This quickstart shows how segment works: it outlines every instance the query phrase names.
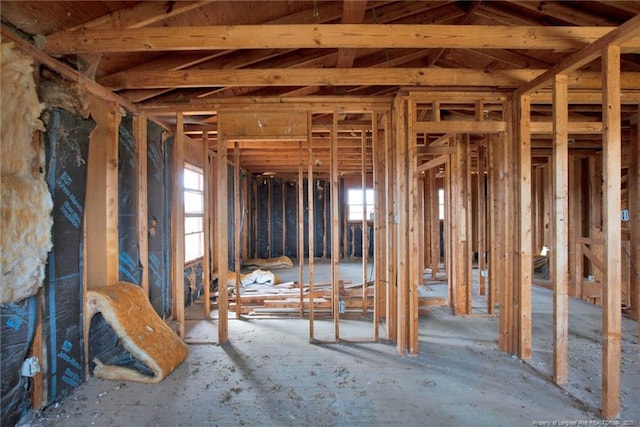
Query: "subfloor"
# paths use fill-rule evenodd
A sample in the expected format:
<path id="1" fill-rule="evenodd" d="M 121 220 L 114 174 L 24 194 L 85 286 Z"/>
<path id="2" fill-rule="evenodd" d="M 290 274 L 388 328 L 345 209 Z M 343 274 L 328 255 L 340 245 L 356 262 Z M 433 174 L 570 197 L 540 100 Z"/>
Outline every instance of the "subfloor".
<path id="1" fill-rule="evenodd" d="M 570 302 L 570 383 L 559 388 L 551 382 L 552 294 L 549 290 L 533 287 L 533 358 L 526 363 L 497 350 L 497 318 L 481 314 L 487 300 L 474 295 L 474 307 L 479 306 L 477 317 L 453 317 L 447 307 L 435 307 L 420 319 L 420 347 L 418 357 L 400 357 L 394 346 L 384 343 L 309 344 L 309 320 L 296 318 L 278 319 L 229 319 L 230 344 L 217 345 L 217 320 L 205 320 L 191 312 L 187 326 L 187 340 L 192 342 L 188 359 L 160 384 L 150 385 L 90 379 L 65 401 L 45 410 L 31 426 L 229 426 L 234 425 L 265 426 L 430 425 L 530 426 L 545 421 L 578 421 L 599 420 L 601 344 L 600 334 L 601 312 L 599 307 L 576 300 Z M 621 419 L 629 422 L 625 425 L 640 425 L 640 347 L 637 343 L 637 322 L 623 318 Z M 340 329 L 355 339 L 372 336 L 371 318 L 340 320 Z M 321 331 L 334 331 L 332 319 L 314 321 L 316 335 Z M 446 284 L 428 283 L 429 291 L 446 294 Z M 380 333 L 384 337 L 386 332 L 381 324 Z"/>

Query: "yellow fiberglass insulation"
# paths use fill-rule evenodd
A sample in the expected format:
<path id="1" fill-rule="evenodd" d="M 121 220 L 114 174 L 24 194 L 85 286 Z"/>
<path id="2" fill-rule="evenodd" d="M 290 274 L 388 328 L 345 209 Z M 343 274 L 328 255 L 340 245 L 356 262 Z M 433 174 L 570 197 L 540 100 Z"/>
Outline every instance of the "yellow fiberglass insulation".
<path id="1" fill-rule="evenodd" d="M 52 220 L 50 214 L 52 207 L 52 201 L 45 182 L 31 177 L 23 177 L 2 175 L 1 202 L 2 231 L 1 235 L 2 261 L 2 281 L 0 302 L 4 303 L 19 301 L 36 293 L 43 281 L 44 275 L 44 267 L 48 251 L 51 249 L 51 233 Z"/>
<path id="2" fill-rule="evenodd" d="M 2 267 L 2 275 L 0 281 L 0 303 L 16 302 L 35 294 L 43 282 L 45 264 L 48 252 L 51 248 L 51 212 L 53 203 L 45 181 L 41 178 L 35 178 L 31 172 L 36 153 L 32 147 L 32 137 L 34 129 L 42 129 L 42 124 L 38 118 L 42 110 L 36 94 L 31 59 L 17 52 L 11 43 L 2 44 L 2 92 L 1 139 L 0 186 L 1 190 L 0 209 L 0 256 Z"/>
<path id="3" fill-rule="evenodd" d="M 31 174 L 33 160 L 35 155 L 32 145 L 32 136 L 34 129 L 44 130 L 42 123 L 39 118 L 44 107 L 38 100 L 33 75 L 32 59 L 22 54 L 14 47 L 13 43 L 2 43 L 1 82 L 2 91 L 1 124 L 1 150 L 0 154 L 2 175 Z"/>

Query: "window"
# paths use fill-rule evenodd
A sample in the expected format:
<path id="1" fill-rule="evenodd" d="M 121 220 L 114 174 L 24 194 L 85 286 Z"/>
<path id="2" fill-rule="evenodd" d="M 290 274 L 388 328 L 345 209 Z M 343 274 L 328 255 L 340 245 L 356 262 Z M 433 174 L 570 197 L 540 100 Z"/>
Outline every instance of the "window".
<path id="1" fill-rule="evenodd" d="M 444 189 L 439 189 L 438 192 L 439 214 L 439 218 L 440 220 L 444 220 L 445 216 L 445 194 Z"/>
<path id="2" fill-rule="evenodd" d="M 374 193 L 373 189 L 366 189 L 366 208 L 363 204 L 363 192 L 361 188 L 349 189 L 347 192 L 348 216 L 348 221 L 363 221 L 363 214 L 366 214 L 367 220 L 373 220 L 374 202 Z"/>
<path id="3" fill-rule="evenodd" d="M 204 252 L 204 236 L 203 217 L 204 213 L 203 174 L 202 170 L 189 164 L 185 164 L 184 173 L 184 198 L 185 220 L 185 262 L 189 262 L 194 260 L 203 256 Z"/>

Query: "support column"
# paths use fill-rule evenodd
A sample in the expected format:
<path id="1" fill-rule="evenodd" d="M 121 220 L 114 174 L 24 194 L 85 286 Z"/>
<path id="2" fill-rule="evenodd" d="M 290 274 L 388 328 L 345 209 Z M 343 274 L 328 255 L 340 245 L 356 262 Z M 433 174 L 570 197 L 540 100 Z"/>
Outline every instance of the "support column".
<path id="1" fill-rule="evenodd" d="M 207 131 L 203 130 L 202 144 L 203 166 L 203 226 L 204 236 L 203 271 L 204 305 L 203 303 L 204 313 L 204 319 L 209 319 L 211 306 L 210 297 L 211 269 L 211 210 L 211 168 L 209 156 L 208 137 Z"/>
<path id="2" fill-rule="evenodd" d="M 314 188 L 313 177 L 312 121 L 312 113 L 308 111 L 307 120 L 308 157 L 308 174 L 307 178 L 308 196 L 308 231 L 309 275 L 309 337 L 310 341 L 314 341 L 314 243 L 314 201 L 313 192 Z"/>
<path id="3" fill-rule="evenodd" d="M 566 75 L 556 75 L 554 79 L 553 96 L 553 124 L 554 130 L 553 153 L 553 244 L 551 260 L 554 266 L 552 279 L 554 288 L 553 295 L 553 376 L 556 384 L 564 384 L 568 382 L 568 258 L 569 251 L 568 242 L 568 92 Z"/>
<path id="4" fill-rule="evenodd" d="M 519 150 L 519 172 L 520 176 L 519 183 L 520 198 L 519 215 L 520 237 L 520 263 L 519 267 L 520 277 L 518 293 L 520 299 L 518 318 L 519 325 L 518 342 L 518 356 L 522 359 L 529 359 L 531 355 L 531 288 L 533 281 L 532 196 L 532 177 L 530 129 L 530 96 L 520 96 L 519 103 L 519 122 L 520 126 L 519 133 L 520 137 Z"/>
<path id="5" fill-rule="evenodd" d="M 331 187 L 330 191 L 331 205 L 331 265 L 332 295 L 332 303 L 334 323 L 335 341 L 340 340 L 339 327 L 339 300 L 340 296 L 339 275 L 339 196 L 338 154 L 338 116 L 337 111 L 333 111 L 332 129 L 330 145 L 330 171 Z"/>
<path id="6" fill-rule="evenodd" d="M 137 200 L 136 209 L 138 240 L 139 258 L 141 269 L 140 285 L 147 295 L 149 291 L 149 275 L 148 252 L 148 204 L 147 181 L 147 120 L 145 116 L 136 115 L 133 120 L 133 125 L 136 143 L 135 148 L 137 192 Z"/>
<path id="7" fill-rule="evenodd" d="M 240 188 L 240 152 L 239 141 L 234 141 L 234 175 L 233 179 L 234 197 L 234 241 L 235 287 L 235 310 L 236 318 L 240 318 L 241 314 L 240 278 L 241 263 L 240 254 L 241 256 L 240 245 L 241 224 L 240 201 L 241 197 Z"/>
<path id="8" fill-rule="evenodd" d="M 118 106 L 114 103 L 89 96 L 92 116 L 96 122 L 96 127 L 91 134 L 89 148 L 87 174 L 87 187 L 85 209 L 85 223 L 91 226 L 85 226 L 86 270 L 86 283 L 88 290 L 107 285 L 117 284 L 119 275 L 118 246 L 118 130 L 121 118 L 117 110 Z"/>
<path id="9" fill-rule="evenodd" d="M 609 46 L 602 51 L 603 101 L 603 214 L 604 258 L 605 267 L 602 296 L 603 318 L 602 394 L 602 416 L 606 418 L 618 418 L 620 413 L 620 365 L 621 343 L 621 232 L 620 210 L 621 206 L 621 115 L 620 92 L 620 46 Z"/>
<path id="10" fill-rule="evenodd" d="M 634 137 L 631 142 L 631 163 L 630 161 L 628 184 L 629 206 L 630 249 L 632 270 L 630 277 L 631 312 L 634 319 L 639 320 L 640 318 L 640 277 L 637 275 L 640 274 L 640 164 L 640 107 L 639 105 Z M 638 323 L 638 339 L 640 343 L 640 321 Z"/>
<path id="11" fill-rule="evenodd" d="M 183 113 L 178 113 L 176 119 L 176 130 L 175 143 L 173 151 L 173 201 L 171 213 L 172 222 L 171 226 L 172 260 L 172 277 L 173 305 L 172 309 L 173 319 L 177 321 L 178 334 L 183 340 L 185 336 L 185 323 L 184 319 L 185 313 L 184 279 L 184 202 L 184 133 L 183 131 L 184 119 Z"/>
<path id="12" fill-rule="evenodd" d="M 304 318 L 304 235 L 304 190 L 303 183 L 304 179 L 303 170 L 303 143 L 299 141 L 298 150 L 299 161 L 298 168 L 297 191 L 297 254 L 299 266 L 299 280 L 300 318 Z M 307 144 L 311 144 L 309 140 Z"/>
<path id="13" fill-rule="evenodd" d="M 218 296 L 217 300 L 218 310 L 218 342 L 221 344 L 228 342 L 228 258 L 229 254 L 228 245 L 229 232 L 228 225 L 228 207 L 227 202 L 228 196 L 227 141 L 219 127 L 218 133 L 216 165 L 217 176 L 216 183 L 216 254 L 218 271 Z M 219 122 L 219 126 L 224 124 Z"/>

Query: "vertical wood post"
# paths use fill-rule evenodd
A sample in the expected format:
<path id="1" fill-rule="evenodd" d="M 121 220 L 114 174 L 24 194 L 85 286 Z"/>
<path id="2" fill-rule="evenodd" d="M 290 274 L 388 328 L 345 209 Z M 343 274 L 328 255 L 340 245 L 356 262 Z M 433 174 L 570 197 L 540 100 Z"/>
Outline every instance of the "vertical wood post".
<path id="1" fill-rule="evenodd" d="M 409 343 L 409 285 L 409 274 L 410 266 L 407 257 L 409 250 L 409 241 L 408 237 L 409 231 L 407 175 L 407 129 L 406 99 L 397 96 L 394 102 L 394 136 L 396 176 L 394 189 L 397 202 L 397 211 L 395 220 L 397 221 L 397 245 L 396 249 L 397 265 L 397 335 L 396 346 L 401 355 L 407 354 Z"/>
<path id="2" fill-rule="evenodd" d="M 569 265 L 569 270 L 571 277 L 571 283 L 574 285 L 570 296 L 581 298 L 582 275 L 578 275 L 577 266 L 583 261 L 577 258 L 582 255 L 575 253 L 576 243 L 576 239 L 582 237 L 581 227 L 582 223 L 581 170 L 581 159 L 576 157 L 569 157 L 569 183 L 568 188 L 570 189 L 569 198 L 569 245 L 570 250 Z"/>
<path id="3" fill-rule="evenodd" d="M 569 254 L 568 236 L 568 92 L 566 75 L 556 75 L 554 79 L 553 96 L 553 124 L 554 130 L 553 153 L 553 245 L 552 249 L 553 275 L 552 279 L 554 284 L 553 299 L 553 376 L 556 384 L 564 384 L 568 382 L 568 261 Z"/>
<path id="4" fill-rule="evenodd" d="M 488 288 L 487 293 L 487 311 L 490 315 L 494 314 L 496 297 L 497 282 L 499 275 L 498 270 L 499 262 L 499 248 L 501 232 L 499 227 L 502 209 L 500 208 L 500 204 L 498 192 L 498 185 L 497 149 L 496 145 L 497 141 L 496 135 L 492 134 L 488 136 L 488 177 L 489 191 L 488 195 L 489 205 L 489 222 L 491 241 L 489 259 L 489 273 L 487 279 Z"/>
<path id="5" fill-rule="evenodd" d="M 176 130 L 175 143 L 173 153 L 173 182 L 172 225 L 171 232 L 172 250 L 173 318 L 177 321 L 178 335 L 184 339 L 185 335 L 185 323 L 184 319 L 185 311 L 184 279 L 184 165 L 185 148 L 184 147 L 184 118 L 183 113 L 178 113 L 176 119 Z"/>
<path id="6" fill-rule="evenodd" d="M 93 118 L 96 122 L 96 127 L 91 134 L 89 147 L 87 173 L 87 185 L 85 209 L 85 240 L 86 255 L 85 259 L 87 280 L 86 285 L 88 290 L 107 285 L 117 284 L 119 277 L 118 240 L 118 130 L 121 118 L 116 104 L 89 96 L 91 113 Z"/>
<path id="7" fill-rule="evenodd" d="M 203 226 L 204 236 L 203 273 L 204 303 L 203 305 L 204 311 L 204 319 L 209 319 L 210 315 L 210 306 L 211 262 L 211 229 L 212 225 L 211 216 L 211 168 L 209 156 L 208 137 L 207 131 L 204 129 L 202 139 L 203 173 L 204 177 L 203 182 Z"/>
<path id="8" fill-rule="evenodd" d="M 216 253 L 218 272 L 218 296 L 217 300 L 218 310 L 218 342 L 221 344 L 228 342 L 228 268 L 229 258 L 228 241 L 229 237 L 228 220 L 228 180 L 227 157 L 227 139 L 219 127 L 218 133 L 216 165 L 217 178 L 216 183 Z M 219 126 L 225 124 L 219 122 Z"/>
<path id="9" fill-rule="evenodd" d="M 408 281 L 408 329 L 409 337 L 407 350 L 410 355 L 418 355 L 419 331 L 418 286 L 421 281 L 423 273 L 422 260 L 419 255 L 420 225 L 423 212 L 419 212 L 419 195 L 417 162 L 418 154 L 416 135 L 413 128 L 413 124 L 416 119 L 416 101 L 412 99 L 408 102 L 407 123 L 407 172 L 406 176 L 408 197 L 407 202 L 408 226 L 409 226 L 407 256 L 409 270 Z"/>
<path id="10" fill-rule="evenodd" d="M 300 306 L 300 318 L 304 318 L 304 234 L 304 191 L 303 182 L 304 178 L 303 171 L 303 144 L 300 140 L 298 148 L 299 161 L 298 168 L 297 191 L 297 253 L 299 265 Z M 309 140 L 307 144 L 311 144 Z M 311 299 L 314 296 L 310 296 Z"/>
<path id="11" fill-rule="evenodd" d="M 427 180 L 430 196 L 429 205 L 430 225 L 431 259 L 432 279 L 436 281 L 436 277 L 439 272 L 440 256 L 441 249 L 440 242 L 440 230 L 439 207 L 439 190 L 437 185 L 436 168 L 432 168 L 427 171 L 428 182 Z"/>
<path id="12" fill-rule="evenodd" d="M 337 111 L 333 111 L 332 118 L 332 130 L 330 144 L 330 175 L 331 185 L 330 189 L 331 199 L 331 265 L 332 295 L 332 302 L 334 325 L 335 341 L 340 340 L 339 327 L 339 302 L 340 297 L 339 274 L 339 188 L 338 161 L 338 116 Z M 325 238 L 327 233 L 325 227 Z M 322 200 L 326 200 L 325 196 Z"/>
<path id="13" fill-rule="evenodd" d="M 631 309 L 632 317 L 637 320 L 640 320 L 640 279 L 638 275 L 640 272 L 640 164 L 640 106 L 638 106 L 638 111 L 635 130 L 635 134 L 631 143 L 631 162 L 630 162 L 628 183 L 629 205 L 630 250 L 632 269 L 630 277 L 630 291 Z M 638 340 L 640 343 L 640 321 L 638 321 Z"/>
<path id="14" fill-rule="evenodd" d="M 532 181 L 530 127 L 530 96 L 520 96 L 519 103 L 519 133 L 520 137 L 519 150 L 519 171 L 520 177 L 519 181 L 520 193 L 519 218 L 520 232 L 520 279 L 518 292 L 520 301 L 518 317 L 519 325 L 518 356 L 522 359 L 529 359 L 531 355 L 531 288 L 533 281 L 532 218 Z"/>
<path id="15" fill-rule="evenodd" d="M 383 284 L 387 282 L 386 247 L 386 196 L 384 150 L 384 142 L 385 134 L 380 138 L 379 122 L 385 118 L 376 113 L 374 116 L 374 125 L 372 137 L 373 153 L 373 185 L 375 196 L 374 221 L 374 264 L 375 268 L 374 297 L 374 340 L 379 342 L 379 325 L 383 308 L 382 302 L 386 300 L 383 293 Z"/>
<path id="16" fill-rule="evenodd" d="M 239 141 L 234 141 L 234 187 L 234 228 L 234 248 L 235 270 L 235 307 L 236 319 L 241 316 L 240 276 L 241 265 L 241 261 L 240 257 L 241 253 L 240 248 L 241 221 L 240 204 L 241 197 L 240 190 L 240 152 Z"/>
<path id="17" fill-rule="evenodd" d="M 620 366 L 621 344 L 621 233 L 620 211 L 621 203 L 621 115 L 620 92 L 620 46 L 609 46 L 602 51 L 603 101 L 603 214 L 604 258 L 605 267 L 602 296 L 603 318 L 602 396 L 602 416 L 606 418 L 618 418 L 620 411 Z"/>
<path id="18" fill-rule="evenodd" d="M 368 233 L 367 202 L 366 198 L 367 192 L 366 162 L 367 158 L 366 154 L 367 146 L 366 136 L 364 132 L 361 135 L 361 175 L 362 195 L 363 199 L 362 204 L 363 213 L 362 224 L 362 284 L 362 314 L 366 315 L 368 310 L 367 306 L 368 300 L 368 248 L 369 244 Z"/>
<path id="19" fill-rule="evenodd" d="M 386 198 L 386 212 L 387 232 L 386 236 L 387 249 L 386 254 L 388 271 L 386 291 L 386 306 L 387 338 L 391 341 L 396 342 L 398 330 L 397 323 L 397 266 L 396 249 L 397 243 L 396 239 L 397 227 L 395 219 L 397 211 L 397 201 L 395 189 L 396 178 L 395 151 L 395 121 L 395 112 L 392 118 L 391 113 L 386 116 L 384 124 L 385 128 L 384 138 L 385 162 L 385 180 L 387 197 Z M 396 110 L 398 102 L 394 100 L 394 111 Z"/>
<path id="20" fill-rule="evenodd" d="M 314 189 L 313 166 L 312 121 L 313 117 L 311 112 L 308 112 L 307 119 L 308 158 L 308 174 L 307 179 L 308 195 L 308 230 L 309 276 L 309 335 L 310 341 L 314 341 L 314 200 L 313 191 Z"/>
<path id="21" fill-rule="evenodd" d="M 137 187 L 137 199 L 136 208 L 139 260 L 141 267 L 140 285 L 148 296 L 149 290 L 148 251 L 148 205 L 147 182 L 147 120 L 145 116 L 136 115 L 133 120 L 133 124 L 135 139 L 136 181 Z"/>
<path id="22" fill-rule="evenodd" d="M 478 147 L 478 159 L 477 192 L 477 198 L 478 202 L 477 207 L 477 225 L 478 259 L 478 265 L 479 295 L 486 295 L 486 253 L 487 249 L 486 238 L 487 223 L 485 186 L 486 164 L 485 157 L 486 149 L 482 145 Z"/>

